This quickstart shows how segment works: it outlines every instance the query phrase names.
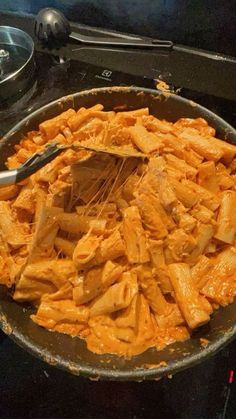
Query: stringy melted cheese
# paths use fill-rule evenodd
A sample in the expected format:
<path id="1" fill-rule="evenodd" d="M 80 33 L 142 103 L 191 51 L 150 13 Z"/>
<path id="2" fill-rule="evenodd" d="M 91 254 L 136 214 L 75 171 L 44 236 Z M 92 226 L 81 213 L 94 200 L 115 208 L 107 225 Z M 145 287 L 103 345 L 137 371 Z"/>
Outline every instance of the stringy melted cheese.
<path id="1" fill-rule="evenodd" d="M 17 167 L 35 152 L 42 151 L 47 143 L 54 142 L 70 145 L 76 143 L 121 151 L 126 157 L 69 149 L 21 184 L 0 189 L 0 282 L 11 288 L 13 299 L 20 302 L 28 301 L 35 305 L 36 313 L 30 317 L 37 324 L 50 330 L 81 337 L 86 340 L 88 349 L 98 354 L 111 353 L 121 356 L 132 356 L 143 352 L 152 346 L 161 349 L 166 345 L 189 338 L 192 330 L 209 321 L 213 309 L 232 302 L 236 292 L 235 272 L 236 268 L 236 220 L 235 159 L 236 147 L 216 138 L 214 129 L 202 118 L 192 119 L 183 118 L 173 123 L 151 116 L 147 108 L 128 112 L 105 112 L 101 104 L 88 109 L 69 110 L 54 118 L 41 123 L 38 131 L 30 132 L 16 147 L 16 153 L 8 159 L 8 168 Z M 143 152 L 147 159 L 129 157 L 129 152 Z"/>

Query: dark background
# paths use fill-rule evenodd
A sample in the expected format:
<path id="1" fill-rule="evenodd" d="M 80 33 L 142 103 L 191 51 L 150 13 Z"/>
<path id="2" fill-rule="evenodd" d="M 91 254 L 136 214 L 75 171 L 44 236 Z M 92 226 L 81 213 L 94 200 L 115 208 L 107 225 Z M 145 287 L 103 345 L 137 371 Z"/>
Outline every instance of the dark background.
<path id="1" fill-rule="evenodd" d="M 49 366 L 27 354 L 0 331 L 0 419 L 22 418 L 33 419 L 72 419 L 76 418 L 89 419 L 111 418 L 134 419 L 206 419 L 232 419 L 236 418 L 235 406 L 236 385 L 233 381 L 225 417 L 223 413 L 227 395 L 227 386 L 229 371 L 236 368 L 236 355 L 232 356 L 236 344 L 233 343 L 211 359 L 189 370 L 179 373 L 172 378 L 165 378 L 160 381 L 154 381 L 138 383 L 133 382 L 95 382 L 79 377 L 73 376 L 68 373 Z"/>
<path id="2" fill-rule="evenodd" d="M 236 4 L 235 0 L 0 0 L 0 10 L 9 11 L 13 11 L 19 13 L 37 13 L 42 7 L 56 7 L 63 11 L 70 20 L 94 26 L 111 28 L 122 31 L 164 39 L 170 39 L 175 42 L 232 55 L 236 55 L 236 48 L 235 44 L 236 34 Z"/>

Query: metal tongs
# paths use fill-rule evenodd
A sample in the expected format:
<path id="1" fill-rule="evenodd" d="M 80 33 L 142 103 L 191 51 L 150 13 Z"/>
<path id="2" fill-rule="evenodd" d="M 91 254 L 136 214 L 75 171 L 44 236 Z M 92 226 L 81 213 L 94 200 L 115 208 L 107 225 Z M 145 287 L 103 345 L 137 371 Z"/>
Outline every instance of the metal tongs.
<path id="1" fill-rule="evenodd" d="M 56 143 L 51 143 L 46 145 L 45 149 L 41 152 L 34 154 L 29 158 L 21 165 L 17 169 L 8 170 L 0 172 L 0 188 L 18 183 L 24 180 L 36 172 L 50 162 L 62 152 L 68 149 L 81 150 L 85 150 L 97 153 L 103 153 L 112 155 L 121 158 L 128 158 L 132 157 L 137 158 L 146 158 L 145 154 L 128 149 L 122 149 L 119 147 L 108 147 L 110 148 L 94 146 L 77 143 L 70 145 L 63 145 Z"/>

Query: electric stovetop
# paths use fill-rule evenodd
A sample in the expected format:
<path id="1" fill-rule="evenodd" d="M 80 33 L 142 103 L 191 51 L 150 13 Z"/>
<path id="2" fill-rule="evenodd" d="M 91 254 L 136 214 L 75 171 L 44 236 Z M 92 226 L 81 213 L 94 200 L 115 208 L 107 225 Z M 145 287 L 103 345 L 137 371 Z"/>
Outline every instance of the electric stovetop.
<path id="1" fill-rule="evenodd" d="M 234 379 L 236 372 L 236 343 L 233 343 L 209 360 L 200 365 L 157 382 L 130 383 L 110 382 L 92 382 L 56 369 L 31 356 L 18 347 L 0 331 L 0 418 L 143 418 L 198 418 L 236 418 L 236 385 Z M 173 92 L 193 100 L 207 107 L 235 126 L 236 122 L 236 60 L 231 57 L 225 57 L 214 53 L 186 48 L 185 52 L 171 52 L 103 49 L 103 48 L 82 47 L 75 43 L 47 48 L 36 42 L 36 73 L 27 90 L 20 95 L 16 92 L 15 98 L 0 106 L 0 136 L 4 135 L 11 127 L 24 117 L 45 104 L 64 95 L 94 87 L 118 85 L 132 85 L 155 88 L 158 81 L 165 81 Z M 8 14 L 0 14 L 0 24 L 19 27 L 32 34 L 33 22 L 31 17 L 20 17 Z M 88 30 L 83 25 L 78 28 L 86 34 Z M 93 35 L 100 31 L 93 29 Z"/>

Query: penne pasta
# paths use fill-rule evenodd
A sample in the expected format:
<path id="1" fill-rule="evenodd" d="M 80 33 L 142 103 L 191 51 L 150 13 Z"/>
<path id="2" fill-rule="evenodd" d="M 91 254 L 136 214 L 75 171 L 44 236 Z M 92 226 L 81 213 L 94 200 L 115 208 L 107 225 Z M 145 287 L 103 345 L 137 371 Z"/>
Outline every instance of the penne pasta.
<path id="1" fill-rule="evenodd" d="M 0 201 L 0 233 L 1 235 L 4 239 L 11 247 L 16 249 L 19 248 L 27 243 L 26 235 L 23 228 L 21 224 L 17 223 L 13 216 L 9 203 L 5 201 Z"/>
<path id="2" fill-rule="evenodd" d="M 41 259 L 53 257 L 54 245 L 55 241 L 59 227 L 57 220 L 57 216 L 61 213 L 62 209 L 55 207 L 43 207 L 40 213 L 32 239 L 31 244 L 29 249 L 29 253 L 28 262 L 36 261 Z"/>
<path id="3" fill-rule="evenodd" d="M 96 256 L 98 260 L 102 262 L 104 261 L 113 260 L 125 255 L 125 247 L 124 242 L 118 229 L 116 229 L 109 237 L 102 241 L 99 248 Z"/>
<path id="4" fill-rule="evenodd" d="M 121 275 L 123 270 L 121 266 L 115 264 L 109 261 L 104 265 L 103 269 L 99 268 L 94 268 L 89 271 L 86 276 L 85 279 L 81 279 L 80 283 L 73 290 L 73 298 L 77 305 L 86 303 L 90 301 L 96 297 L 100 294 L 104 292 L 105 289 L 109 288 L 112 284 L 118 280 Z"/>
<path id="5" fill-rule="evenodd" d="M 54 245 L 57 251 L 62 253 L 65 256 L 67 256 L 72 259 L 75 248 L 76 247 L 76 243 L 71 241 L 72 240 L 68 240 L 61 237 L 56 237 L 54 243 Z"/>
<path id="6" fill-rule="evenodd" d="M 130 328 L 134 330 L 135 334 L 137 334 L 138 330 L 138 317 L 139 305 L 139 303 L 140 305 L 138 293 L 133 298 L 129 306 L 125 309 L 123 309 L 121 314 L 115 319 L 115 323 L 118 328 Z"/>
<path id="7" fill-rule="evenodd" d="M 151 158 L 148 165 L 147 175 L 145 176 L 141 185 L 146 183 L 146 189 L 150 194 L 150 186 L 156 194 L 157 192 L 161 204 L 165 210 L 169 211 L 177 202 L 177 198 L 172 188 L 169 180 L 166 175 L 168 172 L 165 161 L 161 156 L 157 158 Z M 162 211 L 163 215 L 166 211 Z"/>
<path id="8" fill-rule="evenodd" d="M 226 305 L 233 300 L 236 290 L 235 278 L 236 262 L 236 250 L 234 247 L 230 247 L 218 254 L 216 258 L 212 267 L 208 273 L 205 278 L 205 283 L 202 289 L 201 288 L 201 293 L 215 302 L 221 305 Z"/>
<path id="9" fill-rule="evenodd" d="M 45 137 L 47 141 L 52 139 L 56 137 L 67 125 L 67 121 L 73 116 L 77 114 L 76 113 L 73 109 L 70 109 L 53 118 L 43 122 L 39 125 L 39 129 L 43 137 Z"/>
<path id="10" fill-rule="evenodd" d="M 79 240 L 75 248 L 73 255 L 73 261 L 78 270 L 85 268 L 87 264 L 91 262 L 91 266 L 97 262 L 93 263 L 93 259 L 94 260 L 96 255 L 96 251 L 98 248 L 101 242 L 102 238 L 88 232 L 88 233 Z"/>
<path id="11" fill-rule="evenodd" d="M 190 255 L 194 252 L 197 244 L 196 239 L 191 234 L 187 233 L 182 229 L 176 229 L 173 233 L 169 234 L 165 242 L 165 247 L 164 251 L 167 264 L 184 260 Z"/>
<path id="12" fill-rule="evenodd" d="M 202 325 L 209 321 L 209 315 L 205 309 L 205 306 L 200 298 L 197 290 L 194 286 L 191 276 L 190 270 L 188 265 L 183 263 L 173 264 L 169 265 L 170 276 L 175 295 L 176 300 L 184 316 L 187 323 L 191 329 L 193 329 Z"/>
<path id="13" fill-rule="evenodd" d="M 213 211 L 215 211 L 219 206 L 220 205 L 219 200 L 217 196 L 206 189 L 195 183 L 191 181 L 187 180 L 183 180 L 182 184 L 183 184 L 184 187 L 188 188 L 189 192 L 190 193 L 194 193 L 197 197 L 197 201 L 201 203 L 209 209 Z"/>
<path id="14" fill-rule="evenodd" d="M 8 186 L 0 188 L 0 201 L 6 201 L 14 198 L 18 195 L 19 191 L 19 186 L 17 185 L 10 185 L 12 186 Z"/>
<path id="15" fill-rule="evenodd" d="M 214 227 L 210 224 L 199 224 L 197 228 L 196 235 L 196 246 L 190 255 L 190 259 L 188 260 L 194 260 L 200 255 L 201 255 L 206 248 L 209 244 L 214 234 Z"/>
<path id="16" fill-rule="evenodd" d="M 221 193 L 221 203 L 217 219 L 217 228 L 214 237 L 228 244 L 232 244 L 235 238 L 236 232 L 236 210 L 235 212 L 236 204 L 236 191 L 226 191 Z"/>
<path id="17" fill-rule="evenodd" d="M 22 188 L 19 194 L 15 200 L 12 206 L 15 209 L 19 211 L 24 211 L 27 215 L 31 216 L 34 214 L 35 210 L 35 198 L 33 190 L 31 185 L 28 184 Z"/>
<path id="18" fill-rule="evenodd" d="M 170 181 L 171 186 L 177 198 L 185 207 L 190 208 L 192 207 L 198 202 L 199 198 L 196 193 L 195 191 L 192 191 L 183 183 L 171 178 Z"/>
<path id="19" fill-rule="evenodd" d="M 137 270 L 138 274 L 139 283 L 146 299 L 150 307 L 155 314 L 155 316 L 158 326 L 162 328 L 167 327 L 177 326 L 184 323 L 184 321 L 180 312 L 178 309 L 177 305 L 173 304 L 167 302 L 152 274 L 150 270 L 146 270 L 142 269 Z"/>
<path id="20" fill-rule="evenodd" d="M 85 339 L 88 349 L 99 354 L 109 353 L 129 357 L 139 354 L 152 347 L 159 350 L 172 343 L 190 338 L 191 331 L 208 322 L 213 311 L 232 302 L 236 295 L 236 221 L 234 209 L 236 205 L 235 161 L 236 146 L 215 138 L 215 130 L 202 118 L 182 118 L 172 123 L 149 114 L 149 108 L 129 110 L 126 105 L 118 105 L 117 109 L 105 111 L 101 103 L 88 108 L 69 109 L 59 115 L 40 124 L 38 130 L 28 132 L 15 147 L 15 154 L 7 159 L 8 168 L 16 168 L 35 152 L 42 153 L 49 143 L 56 142 L 67 147 L 76 143 L 97 148 L 97 152 L 69 148 L 36 173 L 20 184 L 0 189 L 0 283 L 10 288 L 13 299 L 18 302 L 29 302 L 36 308 L 31 318 L 38 326 Z M 137 150 L 142 151 L 142 158 L 130 156 Z"/>
<path id="21" fill-rule="evenodd" d="M 168 233 L 167 227 L 169 223 L 169 218 L 165 212 L 164 208 L 161 205 L 157 198 L 146 193 L 137 193 L 135 201 L 139 210 L 143 222 L 146 227 L 150 232 L 153 238 L 160 239 L 166 237 Z"/>
<path id="22" fill-rule="evenodd" d="M 152 133 L 147 131 L 142 125 L 138 125 L 131 127 L 127 128 L 128 131 L 130 135 L 132 141 L 136 147 L 144 153 L 150 153 L 159 150 L 160 144 L 160 142 L 155 134 Z"/>
<path id="23" fill-rule="evenodd" d="M 128 281 L 126 276 L 123 281 L 111 286 L 103 295 L 95 300 L 90 307 L 90 316 L 98 316 L 103 314 L 112 313 L 119 310 L 123 309 L 129 306 L 133 298 L 138 292 L 138 287 L 132 286 L 132 284 Z M 128 273 L 131 277 L 134 274 Z"/>
<path id="24" fill-rule="evenodd" d="M 147 115 L 149 116 L 143 116 L 142 119 L 142 123 L 149 131 L 161 133 L 165 134 L 167 133 L 171 133 L 173 130 L 173 125 L 172 123 L 165 120 L 161 120 L 149 114 L 149 112 L 145 115 Z"/>
<path id="25" fill-rule="evenodd" d="M 187 128 L 183 130 L 184 131 L 180 134 L 180 138 L 184 140 L 193 150 L 206 159 L 212 161 L 216 161 L 220 160 L 223 156 L 224 155 L 224 151 L 222 149 L 215 140 L 211 141 L 207 138 L 200 135 L 199 134 L 196 129 L 192 128 Z"/>
<path id="26" fill-rule="evenodd" d="M 149 109 L 147 108 L 139 108 L 141 109 L 133 110 L 129 111 L 117 112 L 117 114 L 116 114 L 118 118 L 122 117 L 123 118 L 129 117 L 131 116 L 135 118 L 140 117 L 146 116 L 145 117 L 149 115 Z"/>
<path id="27" fill-rule="evenodd" d="M 148 253 L 146 240 L 145 233 L 142 226 L 141 219 L 138 209 L 135 205 L 125 209 L 123 213 L 123 231 L 126 253 L 127 257 L 130 263 L 143 263 L 148 262 L 150 258 Z"/>
<path id="28" fill-rule="evenodd" d="M 197 169 L 188 164 L 185 160 L 179 158 L 171 154 L 166 154 L 165 157 L 166 160 L 169 165 L 175 168 L 180 171 L 183 175 L 185 177 L 191 180 L 195 180 L 196 177 L 198 172 Z"/>
<path id="29" fill-rule="evenodd" d="M 84 307 L 79 307 L 75 306 L 74 302 L 70 300 L 64 299 L 66 300 L 57 301 L 43 300 L 39 307 L 36 315 L 31 316 L 32 320 L 41 326 L 46 327 L 53 330 L 58 323 L 82 323 L 82 324 L 87 322 L 89 314 L 88 308 Z"/>
<path id="30" fill-rule="evenodd" d="M 207 281 L 207 276 L 208 272 L 212 269 L 213 263 L 212 265 L 212 260 L 205 256 L 206 255 L 201 255 L 199 258 L 198 262 L 193 266 L 191 270 L 191 274 L 194 284 L 197 289 L 201 290 Z"/>
<path id="31" fill-rule="evenodd" d="M 187 233 L 191 233 L 195 227 L 197 223 L 196 219 L 188 213 L 183 213 L 179 220 L 179 225 L 180 229 L 182 229 Z"/>
<path id="32" fill-rule="evenodd" d="M 218 163 L 216 167 L 216 172 L 219 188 L 222 190 L 229 189 L 233 188 L 235 184 L 235 180 L 230 175 L 229 169 L 226 168 L 222 163 Z M 234 161 L 233 159 L 233 161 L 232 164 Z"/>
<path id="33" fill-rule="evenodd" d="M 203 205 L 199 204 L 198 204 L 192 209 L 191 210 L 191 214 L 194 218 L 200 222 L 205 224 L 209 224 L 210 223 L 215 224 L 214 220 L 215 216 L 214 212 L 209 209 Z"/>
<path id="34" fill-rule="evenodd" d="M 215 163 L 211 161 L 207 162 L 205 162 L 198 166 L 198 183 L 206 189 L 215 194 L 219 192 L 219 188 L 218 179 L 216 175 L 216 170 Z"/>
<path id="35" fill-rule="evenodd" d="M 47 195 L 47 193 L 45 189 L 38 185 L 34 185 L 33 191 L 35 198 L 35 207 L 34 218 L 34 222 L 37 224 L 38 221 L 44 206 L 46 205 Z"/>
<path id="36" fill-rule="evenodd" d="M 153 268 L 153 273 L 163 293 L 171 293 L 173 290 L 172 286 L 170 281 L 169 274 L 165 259 L 163 245 L 163 241 L 159 240 L 160 241 L 149 239 L 148 244 L 149 251 L 150 253 L 151 259 L 154 269 Z"/>
<path id="37" fill-rule="evenodd" d="M 92 217 L 79 215 L 75 213 L 70 213 L 62 212 L 58 215 L 57 219 L 60 229 L 68 233 L 78 234 L 83 233 L 87 233 L 90 229 L 90 223 L 94 218 Z"/>

